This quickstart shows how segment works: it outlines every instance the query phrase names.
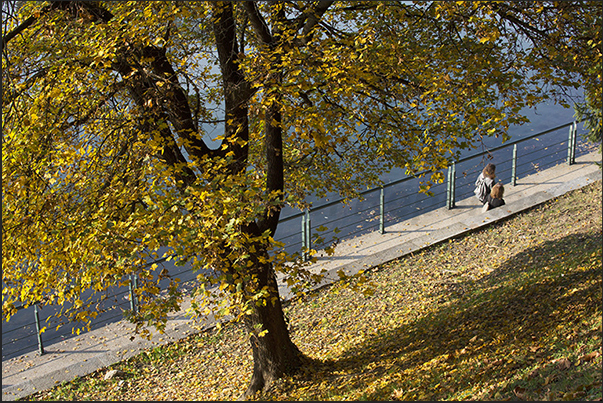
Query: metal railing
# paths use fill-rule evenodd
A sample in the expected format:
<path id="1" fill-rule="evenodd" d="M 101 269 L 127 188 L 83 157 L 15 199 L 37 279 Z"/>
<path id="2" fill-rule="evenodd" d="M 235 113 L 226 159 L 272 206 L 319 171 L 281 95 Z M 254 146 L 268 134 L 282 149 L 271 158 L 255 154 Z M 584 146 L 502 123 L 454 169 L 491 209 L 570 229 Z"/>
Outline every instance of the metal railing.
<path id="1" fill-rule="evenodd" d="M 592 150 L 588 143 L 582 141 L 578 150 L 577 127 L 576 122 L 571 122 L 454 161 L 448 168 L 445 184 L 437 184 L 432 187 L 433 196 L 422 195 L 417 192 L 417 178 L 407 177 L 361 192 L 354 206 L 343 205 L 341 198 L 312 207 L 279 220 L 279 229 L 286 229 L 290 232 L 276 237 L 280 241 L 285 243 L 289 251 L 301 251 L 303 259 L 307 259 L 309 250 L 313 247 L 325 247 L 329 242 L 319 235 L 317 229 L 331 226 L 339 221 L 343 224 L 337 227 L 341 234 L 338 238 L 347 238 L 377 229 L 381 234 L 385 233 L 385 223 L 396 223 L 446 205 L 448 209 L 455 208 L 455 201 L 473 196 L 473 182 L 483 167 L 485 158 L 496 161 L 498 178 L 507 178 L 510 185 L 515 186 L 518 177 L 526 176 L 535 171 L 565 162 L 570 165 L 575 163 L 576 151 L 586 153 Z M 128 290 L 116 291 L 114 309 L 121 307 L 120 299 L 129 299 L 129 308 L 136 313 L 137 305 L 135 291 L 137 279 L 133 274 L 129 279 Z M 33 322 L 25 324 L 23 327 L 35 325 L 38 350 L 39 354 L 45 354 L 40 323 L 39 307 L 33 304 Z M 95 328 L 123 317 L 121 311 L 112 316 L 95 323 Z M 552 138 L 554 134 L 569 126 L 569 135 L 561 140 Z M 294 231 L 293 220 L 301 220 L 301 231 Z M 336 213 L 336 218 L 329 220 L 325 212 L 330 210 Z M 179 273 L 169 273 L 174 276 L 192 271 L 184 266 Z M 500 153 L 512 147 L 510 159 Z M 552 141 L 546 144 L 539 139 L 544 136 L 550 136 Z M 518 156 L 518 146 L 521 144 L 527 145 L 522 150 L 522 154 Z M 3 332 L 3 350 L 4 348 L 4 336 L 21 328 Z M 54 340 L 65 336 L 49 337 L 46 342 Z M 343 215 L 342 207 L 353 212 Z M 481 162 L 471 164 L 476 158 L 481 158 Z M 31 343 L 23 349 L 31 351 Z M 541 144 L 539 148 L 529 142 Z M 457 177 L 457 171 L 462 172 L 462 176 Z M 162 262 L 165 258 L 148 264 Z M 537 153 L 538 162 L 533 161 Z M 312 234 L 313 228 L 318 233 Z M 10 342 L 21 340 L 17 338 Z M 299 237 L 298 242 L 293 238 Z M 378 221 L 377 225 L 372 223 Z"/>
<path id="2" fill-rule="evenodd" d="M 324 243 L 324 236 L 312 233 L 312 229 L 332 225 L 344 218 L 348 218 L 354 215 L 361 217 L 356 221 L 350 221 L 337 229 L 346 233 L 339 238 L 348 238 L 364 232 L 378 230 L 382 235 L 385 231 L 385 224 L 399 222 L 409 218 L 413 212 L 425 212 L 445 205 L 449 210 L 455 207 L 457 201 L 473 195 L 473 185 L 484 164 L 470 164 L 471 161 L 481 158 L 497 159 L 497 177 L 507 179 L 511 186 L 515 186 L 519 177 L 564 161 L 569 165 L 574 164 L 578 142 L 577 135 L 577 122 L 571 122 L 456 160 L 448 168 L 445 184 L 437 184 L 430 189 L 434 195 L 421 197 L 416 192 L 418 184 L 413 184 L 414 193 L 411 202 L 405 203 L 405 196 L 399 197 L 396 189 L 412 182 L 418 182 L 417 177 L 406 177 L 359 193 L 361 198 L 367 200 L 373 196 L 365 208 L 359 200 L 354 213 L 345 216 L 339 215 L 337 220 L 320 220 L 320 212 L 338 206 L 342 206 L 343 198 L 339 198 L 330 202 L 311 207 L 306 210 L 279 220 L 279 229 L 286 222 L 301 219 L 300 242 L 294 242 L 296 234 L 291 232 L 282 236 L 279 240 L 284 242 L 292 251 L 302 250 L 302 258 L 306 259 L 312 246 L 325 247 L 329 242 Z M 525 148 L 520 156 L 523 163 L 519 163 L 518 145 L 541 141 L 541 137 L 554 134 L 559 135 L 559 131 L 569 127 L 569 136 L 560 141 L 547 143 L 541 142 L 542 147 L 538 148 L 533 145 Z M 457 175 L 460 166 L 463 173 L 464 183 L 459 185 Z M 496 154 L 511 148 L 510 158 Z M 400 208 L 407 210 L 409 214 L 392 214 Z M 542 161 L 537 164 L 533 159 L 536 153 Z M 395 207 L 387 210 L 386 205 L 396 202 Z M 587 143 L 582 143 L 584 150 L 591 150 Z M 378 225 L 362 225 L 378 220 Z M 567 155 L 563 148 L 567 140 Z M 386 204 L 390 192 L 394 194 Z M 415 209 L 414 204 L 420 204 L 423 206 Z M 428 199 L 434 200 L 432 204 L 427 203 Z M 349 228 L 356 227 L 355 231 Z M 376 207 L 378 202 L 378 214 Z M 315 223 L 314 228 L 311 223 Z"/>

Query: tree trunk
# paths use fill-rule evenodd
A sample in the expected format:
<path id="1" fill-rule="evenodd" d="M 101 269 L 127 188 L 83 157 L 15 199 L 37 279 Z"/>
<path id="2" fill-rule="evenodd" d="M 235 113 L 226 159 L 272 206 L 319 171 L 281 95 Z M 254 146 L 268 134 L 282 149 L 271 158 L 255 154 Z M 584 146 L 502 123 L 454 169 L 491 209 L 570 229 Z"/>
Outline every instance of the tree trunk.
<path id="1" fill-rule="evenodd" d="M 295 344 L 291 341 L 280 298 L 275 274 L 270 263 L 261 264 L 257 263 L 258 286 L 259 290 L 267 286 L 271 294 L 264 300 L 266 304 L 253 304 L 251 314 L 245 317 L 244 322 L 246 328 L 249 333 L 254 363 L 253 374 L 248 388 L 239 400 L 246 399 L 259 391 L 264 391 L 268 390 L 273 381 L 285 375 L 292 374 L 302 365 L 302 354 Z M 268 330 L 264 335 L 258 333 Z"/>
<path id="2" fill-rule="evenodd" d="M 255 277 L 254 281 L 244 284 L 244 289 L 249 297 L 263 289 L 269 289 L 268 297 L 261 299 L 258 304 L 252 303 L 252 313 L 244 317 L 244 323 L 249 334 L 254 362 L 253 374 L 248 388 L 240 399 L 246 399 L 257 392 L 267 390 L 273 381 L 298 369 L 302 361 L 302 354 L 291 340 L 281 303 L 274 271 L 269 260 L 268 252 L 265 245 L 255 244 L 255 252 L 250 258 L 253 264 L 248 273 Z M 230 173 L 237 174 L 246 170 L 248 161 L 248 103 L 254 91 L 246 80 L 238 62 L 239 55 L 233 6 L 231 2 L 214 2 L 214 31 L 223 79 L 226 117 L 225 130 L 225 139 L 233 136 L 239 141 L 226 142 L 229 148 L 234 154 L 236 162 L 229 167 Z M 281 117 L 278 102 L 274 102 L 267 112 L 266 123 L 266 193 L 278 192 L 281 199 L 284 186 L 283 176 L 282 131 L 280 124 Z M 280 212 L 280 207 L 273 209 L 267 209 L 263 215 L 243 229 L 251 238 L 260 236 L 267 230 L 274 235 Z M 255 5 L 247 2 L 246 7 L 255 15 Z M 272 78 L 277 82 L 281 79 L 278 74 Z M 270 43 L 272 38 L 264 38 Z"/>

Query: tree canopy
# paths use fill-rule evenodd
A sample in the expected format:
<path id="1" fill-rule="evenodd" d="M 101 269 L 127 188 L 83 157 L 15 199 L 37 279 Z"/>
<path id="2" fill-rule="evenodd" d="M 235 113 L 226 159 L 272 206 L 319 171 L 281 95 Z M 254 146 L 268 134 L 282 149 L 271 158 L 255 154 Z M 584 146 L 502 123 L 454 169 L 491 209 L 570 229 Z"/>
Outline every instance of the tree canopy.
<path id="1" fill-rule="evenodd" d="M 86 322 L 97 314 L 84 292 L 102 293 L 110 286 L 127 283 L 130 273 L 138 276 L 139 313 L 129 315 L 135 322 L 163 327 L 168 313 L 179 309 L 183 297 L 175 279 L 155 265 L 146 268 L 145 263 L 163 256 L 199 270 L 199 288 L 194 294 L 199 312 L 217 311 L 243 319 L 249 329 L 256 363 L 249 393 L 268 386 L 273 379 L 300 365 L 301 352 L 290 342 L 274 274 L 279 271 L 294 290 L 320 279 L 307 271 L 298 256 L 288 256 L 273 237 L 283 205 L 304 206 L 306 197 L 334 191 L 352 199 L 363 189 L 380 184 L 380 174 L 398 166 L 411 174 L 428 171 L 422 190 L 443 179 L 442 172 L 461 150 L 476 146 L 486 135 L 507 139 L 508 126 L 527 122 L 520 109 L 548 100 L 571 106 L 567 91 L 579 88 L 601 109 L 601 2 L 351 2 L 323 1 L 301 2 L 3 2 L 2 75 L 2 154 L 3 318 L 9 319 L 18 303 L 59 304 L 70 318 Z M 167 277 L 171 285 L 162 291 L 157 284 Z"/>

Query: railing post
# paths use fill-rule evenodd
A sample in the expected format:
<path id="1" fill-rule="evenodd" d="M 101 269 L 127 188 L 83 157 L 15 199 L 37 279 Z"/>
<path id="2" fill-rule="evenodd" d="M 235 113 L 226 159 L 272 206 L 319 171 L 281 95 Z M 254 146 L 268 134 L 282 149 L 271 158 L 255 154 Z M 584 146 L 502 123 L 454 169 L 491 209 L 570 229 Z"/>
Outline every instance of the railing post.
<path id="1" fill-rule="evenodd" d="M 135 292 L 134 293 L 134 301 L 135 311 L 138 312 L 139 310 L 139 306 L 137 297 Z M 134 274 L 134 281 L 133 286 L 135 291 L 138 288 L 137 281 L 137 274 Z"/>
<path id="2" fill-rule="evenodd" d="M 452 208 L 453 208 L 457 205 L 455 204 L 456 194 L 456 164 L 457 163 L 453 162 L 452 167 L 452 185 L 451 189 L 452 191 Z"/>
<path id="3" fill-rule="evenodd" d="M 132 311 L 136 313 L 137 311 L 137 304 L 135 300 L 135 294 L 134 290 L 136 289 L 137 285 L 137 277 L 135 273 L 134 275 L 130 275 L 129 293 L 130 297 L 130 306 Z"/>
<path id="4" fill-rule="evenodd" d="M 306 234 L 305 238 L 306 242 L 306 248 L 307 250 L 305 259 L 307 259 L 309 255 L 309 251 L 311 248 L 311 226 L 310 213 L 310 209 L 309 207 L 306 211 L 305 228 Z"/>
<path id="5" fill-rule="evenodd" d="M 39 350 L 39 354 L 42 355 L 45 353 L 44 351 L 41 333 L 40 331 L 39 314 L 37 304 L 38 303 L 34 304 L 34 313 L 35 321 L 37 336 L 38 346 Z"/>
<path id="6" fill-rule="evenodd" d="M 512 186 L 516 186 L 516 176 L 517 156 L 517 144 L 514 144 L 512 158 L 512 163 L 511 182 Z"/>
<path id="7" fill-rule="evenodd" d="M 571 125 L 569 130 L 568 145 L 567 164 L 572 165 L 575 161 L 575 151 L 576 129 L 576 122 L 572 122 L 574 123 Z"/>
<path id="8" fill-rule="evenodd" d="M 454 161 L 451 166 L 450 165 L 448 169 L 447 188 L 447 200 L 446 204 L 448 209 L 451 209 L 455 207 L 455 171 L 456 169 Z"/>
<path id="9" fill-rule="evenodd" d="M 385 204 L 384 193 L 384 188 L 382 185 L 380 188 L 380 219 L 379 230 L 381 234 L 384 234 L 385 230 L 384 229 L 384 208 Z"/>
<path id="10" fill-rule="evenodd" d="M 446 206 L 449 210 L 450 209 L 451 189 L 451 167 L 448 167 L 447 174 L 447 185 L 446 202 Z"/>
<path id="11" fill-rule="evenodd" d="M 306 261 L 306 252 L 303 250 L 306 246 L 306 242 L 305 237 L 306 233 L 305 218 L 305 214 L 301 216 L 301 241 L 302 257 L 302 261 Z"/>
<path id="12" fill-rule="evenodd" d="M 575 163 L 575 159 L 577 140 L 577 122 L 574 121 L 573 124 L 573 137 L 571 153 L 571 161 L 573 165 Z"/>

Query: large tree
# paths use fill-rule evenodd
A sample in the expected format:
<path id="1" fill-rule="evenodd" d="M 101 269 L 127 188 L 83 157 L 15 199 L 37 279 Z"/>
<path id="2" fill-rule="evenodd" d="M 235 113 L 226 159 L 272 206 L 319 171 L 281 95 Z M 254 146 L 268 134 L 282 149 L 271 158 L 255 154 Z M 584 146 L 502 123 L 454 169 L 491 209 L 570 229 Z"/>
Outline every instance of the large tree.
<path id="1" fill-rule="evenodd" d="M 568 104 L 567 90 L 580 87 L 601 107 L 601 2 L 296 2 L 63 2 L 3 2 L 2 75 L 2 200 L 3 318 L 9 319 L 17 302 L 61 305 L 72 319 L 85 321 L 95 317 L 94 298 L 83 298 L 85 291 L 102 294 L 110 286 L 127 283 L 129 274 L 138 275 L 139 312 L 129 314 L 136 323 L 163 327 L 168 313 L 179 309 L 182 301 L 177 279 L 145 262 L 164 256 L 200 270 L 199 288 L 193 296 L 199 313 L 206 307 L 243 320 L 249 332 L 255 367 L 247 394 L 266 388 L 275 379 L 302 366 L 303 355 L 290 339 L 276 282 L 276 272 L 295 290 L 317 279 L 296 256 L 288 256 L 273 238 L 283 205 L 302 206 L 307 195 L 336 191 L 347 198 L 380 183 L 380 174 L 396 166 L 410 173 L 429 171 L 423 190 L 443 178 L 442 171 L 460 150 L 477 145 L 484 136 L 506 136 L 508 125 L 526 122 L 519 110 L 546 100 Z M 168 289 L 161 292 L 158 282 L 168 277 Z"/>

